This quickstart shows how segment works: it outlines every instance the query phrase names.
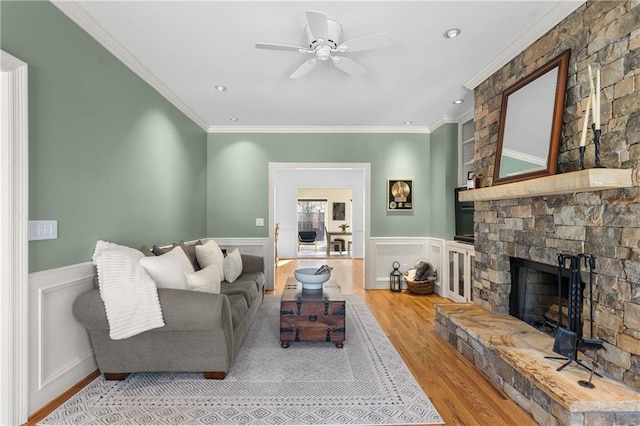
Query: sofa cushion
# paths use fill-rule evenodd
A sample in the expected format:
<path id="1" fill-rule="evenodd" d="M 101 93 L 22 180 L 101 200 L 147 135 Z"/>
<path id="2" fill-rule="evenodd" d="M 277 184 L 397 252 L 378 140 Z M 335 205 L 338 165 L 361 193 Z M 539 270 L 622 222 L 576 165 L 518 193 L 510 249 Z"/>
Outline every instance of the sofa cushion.
<path id="1" fill-rule="evenodd" d="M 185 274 L 194 272 L 193 266 L 182 248 L 178 246 L 166 253 L 162 255 L 154 257 L 143 257 L 138 261 L 149 274 L 158 288 L 186 289 L 186 279 Z"/>
<path id="2" fill-rule="evenodd" d="M 198 271 L 204 268 L 198 263 L 195 248 L 199 245 L 203 245 L 202 241 L 198 240 L 198 241 L 192 244 L 187 244 L 183 241 L 177 242 L 179 243 L 174 243 L 174 247 L 178 245 L 184 250 L 192 265 L 195 271 Z"/>
<path id="3" fill-rule="evenodd" d="M 155 256 L 155 255 L 146 245 L 139 250 L 145 255 L 143 256 L 151 257 Z"/>
<path id="4" fill-rule="evenodd" d="M 236 282 L 241 281 L 251 281 L 255 283 L 258 292 L 261 292 L 264 287 L 265 283 L 265 277 L 264 273 L 260 272 L 243 272 L 243 273 Z"/>
<path id="5" fill-rule="evenodd" d="M 167 253 L 172 250 L 175 246 L 167 247 L 160 247 L 157 245 L 153 245 L 152 250 L 153 254 L 157 256 L 160 256 Z"/>
<path id="6" fill-rule="evenodd" d="M 227 282 L 232 283 L 237 280 L 242 273 L 242 258 L 238 249 L 235 249 L 224 258 L 224 277 Z"/>
<path id="7" fill-rule="evenodd" d="M 242 294 L 237 293 L 235 294 L 227 294 L 231 307 L 232 321 L 234 329 L 241 323 L 248 311 L 248 305 L 246 300 Z"/>
<path id="8" fill-rule="evenodd" d="M 208 240 L 207 242 L 201 245 L 197 245 L 195 248 L 196 258 L 201 268 L 205 268 L 214 263 L 218 269 L 221 281 L 225 279 L 224 274 L 224 255 L 217 243 L 213 240 Z"/>
<path id="9" fill-rule="evenodd" d="M 220 293 L 220 280 L 218 271 L 216 265 L 211 265 L 206 268 L 190 273 L 186 273 L 186 290 L 199 291 L 211 293 Z"/>
<path id="10" fill-rule="evenodd" d="M 249 280 L 247 281 L 238 281 L 231 283 L 223 282 L 221 285 L 220 293 L 228 295 L 236 294 L 240 294 L 246 299 L 247 305 L 251 305 L 255 299 L 259 296 L 258 290 L 254 281 Z"/>

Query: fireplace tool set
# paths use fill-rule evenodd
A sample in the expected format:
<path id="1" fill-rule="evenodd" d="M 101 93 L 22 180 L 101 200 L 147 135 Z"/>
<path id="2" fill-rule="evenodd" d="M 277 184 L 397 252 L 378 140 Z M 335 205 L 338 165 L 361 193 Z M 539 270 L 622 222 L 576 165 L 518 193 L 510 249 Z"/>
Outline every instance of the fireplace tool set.
<path id="1" fill-rule="evenodd" d="M 595 350 L 604 348 L 602 340 L 594 338 L 593 287 L 593 279 L 595 268 L 595 256 L 585 254 L 573 255 L 559 254 L 558 259 L 557 284 L 558 288 L 558 296 L 559 316 L 553 348 L 553 352 L 562 355 L 562 357 L 545 357 L 551 359 L 567 360 L 568 361 L 556 369 L 560 371 L 573 362 L 600 376 L 595 370 L 595 365 L 591 368 L 578 358 L 578 351 L 590 349 Z M 590 334 L 588 338 L 583 337 L 582 318 L 582 309 L 584 292 L 581 277 L 580 266 L 582 261 L 589 270 L 589 282 Z M 568 316 L 566 327 L 563 321 L 563 304 L 562 277 L 568 263 L 569 267 L 569 276 L 567 302 L 568 308 Z"/>

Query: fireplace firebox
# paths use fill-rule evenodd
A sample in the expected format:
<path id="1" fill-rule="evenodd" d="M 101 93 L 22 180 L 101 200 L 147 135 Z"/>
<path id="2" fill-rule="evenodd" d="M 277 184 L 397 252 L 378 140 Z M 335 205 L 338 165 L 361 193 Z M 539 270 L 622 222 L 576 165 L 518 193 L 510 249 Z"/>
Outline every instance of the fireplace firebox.
<path id="1" fill-rule="evenodd" d="M 561 303 L 558 302 L 558 267 L 518 258 L 510 257 L 511 282 L 510 305 L 509 314 L 527 323 L 551 336 L 555 336 L 556 330 L 560 316 L 562 317 L 563 324 L 566 328 L 568 316 L 569 270 L 563 268 L 561 272 L 561 286 L 562 294 Z M 562 308 L 562 315 L 558 312 Z M 581 284 L 584 290 L 584 283 Z"/>

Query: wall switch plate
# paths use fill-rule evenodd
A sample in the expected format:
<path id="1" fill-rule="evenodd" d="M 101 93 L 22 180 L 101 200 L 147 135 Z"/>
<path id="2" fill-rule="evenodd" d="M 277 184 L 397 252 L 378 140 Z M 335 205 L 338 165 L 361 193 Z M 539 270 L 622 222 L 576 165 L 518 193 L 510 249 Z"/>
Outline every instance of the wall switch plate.
<path id="1" fill-rule="evenodd" d="M 264 218 L 256 218 L 256 225 L 257 227 L 261 227 L 264 226 Z"/>
<path id="2" fill-rule="evenodd" d="M 57 239 L 58 237 L 57 226 L 58 228 L 58 220 L 30 220 L 28 223 L 28 236 L 30 241 L 39 240 Z"/>

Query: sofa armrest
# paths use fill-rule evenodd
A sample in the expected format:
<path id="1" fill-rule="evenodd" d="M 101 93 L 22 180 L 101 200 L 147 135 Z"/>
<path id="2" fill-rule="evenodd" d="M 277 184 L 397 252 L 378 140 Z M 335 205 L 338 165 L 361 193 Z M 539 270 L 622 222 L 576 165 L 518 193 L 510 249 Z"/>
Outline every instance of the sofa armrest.
<path id="1" fill-rule="evenodd" d="M 162 289 L 158 290 L 165 326 L 154 330 L 162 331 L 181 330 L 207 330 L 222 327 L 231 327 L 231 313 L 229 301 L 225 295 L 173 289 Z M 78 296 L 73 305 L 73 317 L 88 329 L 108 329 L 109 327 L 103 302 L 98 289 L 92 289 Z"/>
<path id="2" fill-rule="evenodd" d="M 264 258 L 261 256 L 251 255 L 245 254 L 241 254 L 242 262 L 242 267 L 243 273 L 245 272 L 249 273 L 254 272 L 264 272 Z"/>

